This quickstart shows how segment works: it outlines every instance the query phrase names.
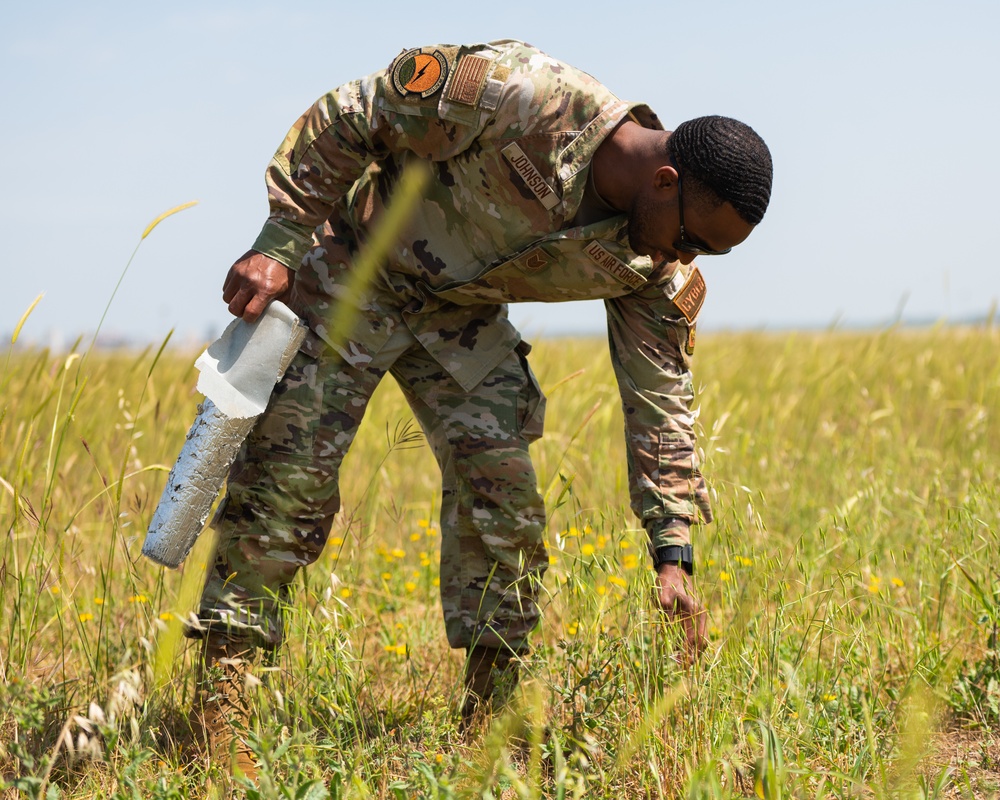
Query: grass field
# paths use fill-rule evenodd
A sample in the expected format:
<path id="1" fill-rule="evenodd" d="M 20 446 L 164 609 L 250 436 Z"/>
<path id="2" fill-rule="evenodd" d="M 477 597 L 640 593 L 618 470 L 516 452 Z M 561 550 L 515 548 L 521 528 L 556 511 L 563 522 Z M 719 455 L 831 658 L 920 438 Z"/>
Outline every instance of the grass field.
<path id="1" fill-rule="evenodd" d="M 628 510 L 621 413 L 605 346 L 601 340 L 541 341 L 532 353 L 536 372 L 549 397 L 546 437 L 532 449 L 550 513 L 544 622 L 536 633 L 532 675 L 514 712 L 467 739 L 456 731 L 461 655 L 447 649 L 437 599 L 437 470 L 395 386 L 383 384 L 342 473 L 345 505 L 323 558 L 304 575 L 288 613 L 289 643 L 275 662 L 261 665 L 256 693 L 262 797 L 449 798 L 996 797 L 1000 789 L 1000 330 L 941 328 L 855 333 L 703 335 L 695 358 L 705 470 L 714 494 L 717 522 L 696 531 L 697 589 L 710 608 L 710 648 L 695 669 L 686 672 L 672 661 L 672 634 L 654 612 L 644 534 Z M 164 571 L 139 556 L 145 528 L 196 408 L 194 352 L 148 351 L 70 357 L 21 349 L 6 356 L 0 382 L 0 785 L 11 796 L 91 798 L 195 797 L 205 793 L 205 766 L 185 745 L 195 653 L 176 637 L 210 544 L 205 536 L 181 572 Z"/>

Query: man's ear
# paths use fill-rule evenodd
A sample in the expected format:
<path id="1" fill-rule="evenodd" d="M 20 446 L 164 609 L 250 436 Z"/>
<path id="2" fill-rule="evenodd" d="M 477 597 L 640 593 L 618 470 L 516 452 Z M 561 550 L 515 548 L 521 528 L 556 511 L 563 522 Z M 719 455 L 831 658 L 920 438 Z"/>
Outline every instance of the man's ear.
<path id="1" fill-rule="evenodd" d="M 659 189 L 668 189 L 676 187 L 678 179 L 678 171 L 670 164 L 661 166 L 655 171 L 653 181 L 654 188 Z"/>

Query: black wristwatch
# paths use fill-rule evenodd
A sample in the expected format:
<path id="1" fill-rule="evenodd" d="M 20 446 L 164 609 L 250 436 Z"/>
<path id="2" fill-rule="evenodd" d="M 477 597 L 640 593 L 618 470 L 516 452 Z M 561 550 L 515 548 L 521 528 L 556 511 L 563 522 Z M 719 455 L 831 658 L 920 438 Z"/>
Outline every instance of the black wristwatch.
<path id="1" fill-rule="evenodd" d="M 668 545 L 657 548 L 653 554 L 654 568 L 657 569 L 662 565 L 667 563 L 679 565 L 681 569 L 689 575 L 693 575 L 694 570 L 693 553 L 693 547 L 690 543 L 685 545 Z"/>

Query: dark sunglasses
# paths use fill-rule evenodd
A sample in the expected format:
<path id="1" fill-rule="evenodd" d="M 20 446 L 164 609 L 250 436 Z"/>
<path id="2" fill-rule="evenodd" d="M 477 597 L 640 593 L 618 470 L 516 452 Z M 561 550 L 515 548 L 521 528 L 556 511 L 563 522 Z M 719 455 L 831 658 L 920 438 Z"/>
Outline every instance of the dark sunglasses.
<path id="1" fill-rule="evenodd" d="M 670 161 L 678 175 L 678 203 L 680 230 L 679 241 L 674 244 L 676 250 L 689 254 L 698 255 L 723 255 L 731 252 L 732 248 L 728 248 L 720 250 L 713 250 L 687 239 L 684 221 L 683 206 L 682 175 L 679 167 L 672 156 Z"/>

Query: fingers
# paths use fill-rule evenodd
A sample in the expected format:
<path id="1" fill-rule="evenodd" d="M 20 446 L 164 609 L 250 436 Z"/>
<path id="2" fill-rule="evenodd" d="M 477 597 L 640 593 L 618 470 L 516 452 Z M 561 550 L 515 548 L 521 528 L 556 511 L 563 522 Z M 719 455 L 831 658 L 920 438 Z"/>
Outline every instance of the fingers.
<path id="1" fill-rule="evenodd" d="M 680 625 L 683 636 L 683 661 L 690 666 L 706 648 L 707 613 L 694 594 L 689 584 L 689 578 L 675 567 L 662 566 L 657 578 L 659 606 L 671 622 Z"/>
<path id="2" fill-rule="evenodd" d="M 707 644 L 705 633 L 707 625 L 707 615 L 703 607 L 695 600 L 688 596 L 680 596 L 676 598 L 673 611 L 667 611 L 668 618 L 681 626 L 683 633 L 684 651 L 684 660 L 687 665 L 693 664 L 704 650 Z"/>
<path id="3" fill-rule="evenodd" d="M 228 305 L 228 309 L 234 316 L 241 317 L 248 323 L 255 322 L 273 299 L 283 296 L 290 290 L 292 272 L 282 264 L 262 254 L 251 251 L 242 257 L 230 268 L 223 286 L 223 299 Z"/>

